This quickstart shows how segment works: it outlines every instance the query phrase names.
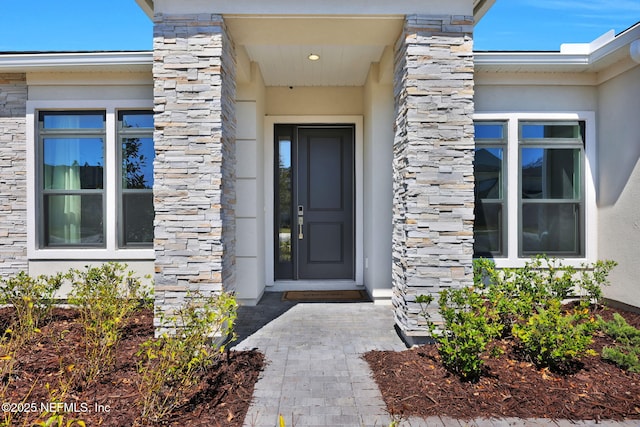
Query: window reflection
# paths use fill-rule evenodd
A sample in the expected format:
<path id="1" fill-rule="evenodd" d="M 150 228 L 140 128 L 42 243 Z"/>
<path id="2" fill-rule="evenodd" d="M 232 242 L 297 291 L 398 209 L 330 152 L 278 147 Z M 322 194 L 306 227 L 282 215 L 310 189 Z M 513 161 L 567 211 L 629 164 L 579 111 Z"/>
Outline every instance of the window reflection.
<path id="1" fill-rule="evenodd" d="M 292 262 L 291 247 L 292 223 L 292 178 L 291 155 L 291 140 L 282 138 L 279 142 L 278 150 L 279 154 L 278 179 L 279 179 L 278 188 L 279 201 L 278 224 L 279 255 L 278 257 L 280 262 Z"/>
<path id="2" fill-rule="evenodd" d="M 551 255 L 578 256 L 584 254 L 583 233 L 584 204 L 583 190 L 584 174 L 582 169 L 584 154 L 584 122 L 521 122 L 520 127 L 520 219 L 520 255 L 525 256 L 543 253 Z"/>
<path id="3" fill-rule="evenodd" d="M 476 146 L 474 162 L 475 191 L 474 228 L 474 257 L 493 257 L 505 255 L 505 248 L 506 230 L 505 225 L 506 217 L 504 208 L 506 181 L 505 173 L 506 133 L 506 124 L 502 122 L 475 122 L 475 131 Z"/>

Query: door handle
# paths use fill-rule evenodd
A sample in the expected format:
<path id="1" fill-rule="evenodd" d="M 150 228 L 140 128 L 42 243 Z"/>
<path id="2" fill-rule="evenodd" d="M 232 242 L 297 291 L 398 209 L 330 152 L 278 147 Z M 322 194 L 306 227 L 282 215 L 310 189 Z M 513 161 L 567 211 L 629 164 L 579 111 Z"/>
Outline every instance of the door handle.
<path id="1" fill-rule="evenodd" d="M 303 233 L 304 213 L 304 209 L 302 205 L 298 205 L 298 239 L 301 240 L 304 238 Z"/>

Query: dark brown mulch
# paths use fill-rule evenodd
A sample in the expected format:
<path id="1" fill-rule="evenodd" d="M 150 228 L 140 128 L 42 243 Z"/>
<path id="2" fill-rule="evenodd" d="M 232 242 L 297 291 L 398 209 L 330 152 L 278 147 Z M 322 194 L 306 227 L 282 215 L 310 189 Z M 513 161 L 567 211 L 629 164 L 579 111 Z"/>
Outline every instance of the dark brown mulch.
<path id="1" fill-rule="evenodd" d="M 139 377 L 136 364 L 138 359 L 135 355 L 141 343 L 153 336 L 153 318 L 151 310 L 142 310 L 133 317 L 127 326 L 123 339 L 117 347 L 115 368 L 102 375 L 96 383 L 88 385 L 81 380 L 76 380 L 74 385 L 60 400 L 67 404 L 65 420 L 73 418 L 84 420 L 88 426 L 112 426 L 117 427 L 139 425 L 140 406 L 136 403 L 139 396 Z M 80 364 L 84 349 L 81 339 L 82 329 L 77 321 L 77 313 L 72 310 L 55 309 L 51 320 L 41 328 L 42 332 L 16 355 L 16 363 L 9 378 L 5 377 L 0 384 L 0 390 L 5 390 L 2 402 L 25 403 L 38 405 L 54 401 L 57 392 L 46 391 L 60 389 L 60 378 L 70 378 Z M 231 350 L 210 370 L 199 384 L 191 390 L 188 400 L 162 423 L 152 425 L 185 426 L 242 426 L 259 373 L 263 369 L 264 359 L 262 354 L 254 351 L 236 352 Z M 14 413 L 14 425 L 21 425 L 25 422 L 35 420 L 39 413 Z M 0 314 L 0 325 L 6 325 L 12 309 L 1 309 Z"/>
<path id="2" fill-rule="evenodd" d="M 504 348 L 505 354 L 497 358 L 486 358 L 486 373 L 475 383 L 463 382 L 443 368 L 436 348 L 431 344 L 401 352 L 373 351 L 363 356 L 371 368 L 389 411 L 393 414 L 405 417 L 412 416 L 425 417 L 438 415 L 461 419 L 501 417 L 542 418 L 579 420 L 624 419 L 640 419 L 640 374 L 628 373 L 596 356 L 584 358 L 577 372 L 565 375 L 538 368 L 524 359 L 511 342 L 503 341 L 497 344 Z M 599 352 L 603 346 L 613 344 L 605 335 L 597 335 L 592 348 Z M 620 312 L 630 324 L 640 328 L 640 315 L 626 312 Z M 610 319 L 615 309 L 606 309 L 601 313 L 604 319 Z"/>

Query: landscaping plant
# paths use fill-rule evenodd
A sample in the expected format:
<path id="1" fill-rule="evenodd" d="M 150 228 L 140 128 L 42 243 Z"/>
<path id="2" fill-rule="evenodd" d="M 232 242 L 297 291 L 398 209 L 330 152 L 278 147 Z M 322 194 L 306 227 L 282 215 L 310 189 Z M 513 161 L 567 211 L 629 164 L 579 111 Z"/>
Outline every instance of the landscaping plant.
<path id="1" fill-rule="evenodd" d="M 599 325 L 601 330 L 616 341 L 617 345 L 614 347 L 604 347 L 602 351 L 602 358 L 610 361 L 622 368 L 630 372 L 640 373 L 640 330 L 628 324 L 626 320 L 618 313 L 614 313 L 612 320 L 607 322 L 599 317 Z"/>
<path id="2" fill-rule="evenodd" d="M 425 317 L 445 367 L 465 380 L 476 380 L 482 371 L 482 354 L 491 340 L 498 337 L 515 339 L 530 358 L 538 365 L 558 369 L 565 367 L 581 357 L 593 353 L 589 349 L 596 326 L 590 309 L 602 299 L 602 287 L 608 285 L 608 274 L 617 263 L 610 261 L 599 261 L 591 265 L 583 265 L 580 275 L 573 266 L 565 266 L 558 260 L 541 255 L 534 258 L 520 268 L 497 269 L 493 261 L 485 259 L 474 260 L 474 286 L 460 289 L 445 289 L 439 293 L 438 303 L 442 324 L 434 324 L 426 307 L 435 299 L 430 295 L 418 295 L 415 301 L 421 305 L 420 314 Z M 573 310 L 567 310 L 562 305 L 563 300 L 578 295 L 579 301 Z"/>
<path id="3" fill-rule="evenodd" d="M 107 263 L 97 267 L 88 267 L 84 270 L 71 270 L 69 276 L 72 283 L 72 289 L 68 301 L 78 309 L 84 330 L 85 350 L 84 368 L 85 380 L 90 382 L 96 379 L 101 371 L 112 368 L 115 358 L 114 351 L 121 337 L 123 329 L 129 318 L 140 305 L 149 298 L 149 294 L 139 278 L 135 277 L 131 271 L 127 271 L 127 265 L 118 263 Z"/>
<path id="4" fill-rule="evenodd" d="M 233 327 L 237 314 L 237 304 L 234 296 L 227 293 L 204 297 L 198 293 L 189 293 L 187 297 L 187 303 L 173 315 L 163 318 L 160 324 L 168 330 L 156 339 L 151 339 L 142 344 L 138 354 L 141 359 L 138 369 L 141 375 L 140 391 L 141 395 L 142 419 L 158 422 L 182 402 L 189 388 L 199 381 L 207 368 L 211 367 L 221 356 L 225 349 L 225 341 L 233 339 Z"/>
<path id="5" fill-rule="evenodd" d="M 433 322 L 428 321 L 432 335 L 438 344 L 438 350 L 445 367 L 465 381 L 473 381 L 478 379 L 481 373 L 483 362 L 481 355 L 485 350 L 488 343 L 500 334 L 502 326 L 497 320 L 496 313 L 485 304 L 482 295 L 473 287 L 456 289 L 447 289 L 440 292 L 439 301 L 439 312 L 443 320 L 439 333 L 435 333 L 438 326 Z M 426 304 L 431 302 L 432 298 L 428 296 L 421 296 L 416 299 L 417 303 Z"/>
<path id="6" fill-rule="evenodd" d="M 43 275 L 36 277 L 31 277 L 23 271 L 14 276 L 4 279 L 0 283 L 0 304 L 13 306 L 15 310 L 16 320 L 5 333 L 14 339 L 19 337 L 26 341 L 33 333 L 38 331 L 42 322 L 50 313 L 54 300 L 54 294 L 60 287 L 65 276 L 61 274 L 50 276 Z"/>
<path id="7" fill-rule="evenodd" d="M 516 323 L 513 327 L 513 335 L 519 341 L 526 352 L 539 367 L 547 367 L 557 370 L 565 369 L 574 361 L 586 355 L 595 355 L 595 351 L 588 349 L 593 341 L 592 335 L 598 326 L 593 319 L 589 317 L 588 309 L 579 307 L 563 313 L 560 300 L 551 298 L 545 308 L 538 308 L 538 312 L 534 314 L 524 323 Z"/>

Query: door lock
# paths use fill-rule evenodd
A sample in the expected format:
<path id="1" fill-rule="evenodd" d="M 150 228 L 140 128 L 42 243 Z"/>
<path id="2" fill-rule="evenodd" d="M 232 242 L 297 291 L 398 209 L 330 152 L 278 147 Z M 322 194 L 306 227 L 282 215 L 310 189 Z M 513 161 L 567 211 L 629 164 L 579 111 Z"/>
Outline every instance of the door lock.
<path id="1" fill-rule="evenodd" d="M 303 233 L 304 209 L 302 205 L 298 205 L 298 239 L 301 240 L 304 238 Z"/>

